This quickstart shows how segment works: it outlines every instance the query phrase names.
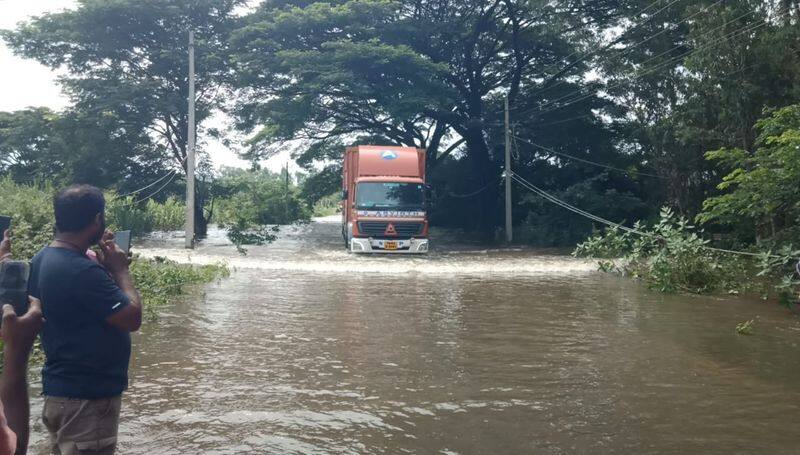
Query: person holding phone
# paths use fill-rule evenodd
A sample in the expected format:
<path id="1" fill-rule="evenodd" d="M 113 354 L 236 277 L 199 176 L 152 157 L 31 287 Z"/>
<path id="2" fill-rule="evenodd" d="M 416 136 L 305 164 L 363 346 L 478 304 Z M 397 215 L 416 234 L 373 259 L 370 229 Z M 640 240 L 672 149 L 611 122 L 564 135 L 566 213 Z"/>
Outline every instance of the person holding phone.
<path id="1" fill-rule="evenodd" d="M 85 454 L 113 454 L 116 446 L 122 394 L 128 387 L 128 367 L 131 350 L 130 333 L 139 329 L 142 318 L 142 307 L 128 268 L 128 257 L 116 244 L 105 228 L 105 199 L 100 189 L 86 185 L 75 185 L 62 190 L 53 198 L 56 232 L 55 241 L 37 253 L 32 262 L 29 282 L 30 294 L 41 300 L 43 315 L 42 344 L 46 358 L 42 373 L 43 394 L 45 398 L 42 420 L 50 435 L 51 451 L 62 455 Z M 86 252 L 92 244 L 100 247 L 96 262 L 87 257 Z"/>
<path id="2" fill-rule="evenodd" d="M 30 409 L 27 379 L 27 369 L 29 356 L 35 339 L 42 325 L 41 302 L 37 299 L 29 297 L 29 306 L 25 315 L 18 315 L 11 305 L 3 305 L 2 310 L 2 321 L 0 325 L 0 336 L 3 341 L 4 368 L 0 380 L 0 455 L 24 455 L 27 451 L 29 435 L 29 421 Z M 0 263 L 11 259 L 11 240 L 9 230 L 5 230 L 0 245 Z"/>

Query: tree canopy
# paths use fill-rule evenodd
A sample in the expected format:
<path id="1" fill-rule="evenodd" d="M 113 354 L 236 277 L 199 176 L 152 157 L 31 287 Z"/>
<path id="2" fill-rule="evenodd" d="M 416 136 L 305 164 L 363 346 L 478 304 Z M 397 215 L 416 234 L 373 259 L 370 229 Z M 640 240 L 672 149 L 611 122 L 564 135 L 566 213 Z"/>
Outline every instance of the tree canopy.
<path id="1" fill-rule="evenodd" d="M 247 10 L 247 2 L 234 0 L 116 1 L 80 0 L 75 10 L 42 15 L 1 34 L 14 52 L 66 72 L 60 82 L 74 103 L 61 114 L 38 109 L 0 115 L 0 169 L 19 179 L 29 175 L 75 179 L 94 177 L 101 186 L 147 178 L 158 171 L 181 167 L 186 154 L 186 34 L 191 28 L 197 35 L 198 116 L 201 126 L 216 109 L 231 113 L 240 132 L 249 136 L 243 156 L 257 164 L 290 142 L 297 145 L 294 158 L 310 174 L 297 194 L 310 205 L 337 190 L 341 154 L 346 145 L 376 143 L 425 147 L 434 197 L 432 218 L 437 224 L 472 229 L 490 237 L 502 220 L 503 102 L 509 100 L 513 143 L 513 172 L 569 203 L 611 220 L 626 221 L 658 216 L 657 208 L 667 204 L 686 217 L 701 215 L 709 229 L 727 231 L 735 221 L 753 242 L 759 222 L 786 218 L 791 197 L 774 205 L 763 191 L 748 193 L 761 211 L 736 222 L 744 209 L 738 204 L 755 167 L 768 165 L 765 156 L 778 157 L 778 147 L 765 134 L 778 119 L 787 135 L 798 127 L 786 121 L 784 108 L 798 104 L 800 2 L 793 0 L 570 0 L 556 3 L 543 0 L 265 0 Z M 598 226 L 517 187 L 512 207 L 523 240 L 540 244 L 572 244 Z M 220 133 L 213 128 L 201 129 L 201 137 Z"/>

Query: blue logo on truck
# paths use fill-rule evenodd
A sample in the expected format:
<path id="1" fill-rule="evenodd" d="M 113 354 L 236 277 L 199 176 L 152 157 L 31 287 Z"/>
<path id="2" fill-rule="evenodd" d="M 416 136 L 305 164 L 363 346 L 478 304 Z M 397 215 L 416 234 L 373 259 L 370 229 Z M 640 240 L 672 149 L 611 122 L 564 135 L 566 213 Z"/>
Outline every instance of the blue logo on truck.
<path id="1" fill-rule="evenodd" d="M 390 150 L 386 150 L 382 152 L 381 157 L 386 160 L 393 160 L 397 158 L 398 156 L 396 153 Z"/>

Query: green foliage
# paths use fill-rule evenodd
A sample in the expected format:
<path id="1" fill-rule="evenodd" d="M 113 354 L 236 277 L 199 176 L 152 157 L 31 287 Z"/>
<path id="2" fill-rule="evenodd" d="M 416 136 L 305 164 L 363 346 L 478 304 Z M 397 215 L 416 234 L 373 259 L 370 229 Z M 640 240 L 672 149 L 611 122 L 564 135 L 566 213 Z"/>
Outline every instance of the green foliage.
<path id="1" fill-rule="evenodd" d="M 20 185 L 15 183 L 9 178 L 2 178 L 0 182 L 0 214 L 12 217 L 13 245 L 11 249 L 16 259 L 30 259 L 37 251 L 50 242 L 53 236 L 54 226 L 52 200 L 55 190 L 52 185 L 45 183 L 34 185 Z"/>
<path id="2" fill-rule="evenodd" d="M 197 86 L 197 120 L 199 124 L 210 115 L 211 110 L 223 102 L 224 94 L 214 89 L 229 72 L 225 59 L 228 34 L 234 25 L 233 9 L 244 2 L 235 0 L 178 0 L 167 2 L 156 0 L 82 0 L 72 9 L 45 14 L 18 25 L 15 30 L 5 30 L 0 34 L 15 53 L 36 60 L 49 67 L 66 71 L 60 82 L 72 98 L 77 112 L 108 117 L 114 120 L 116 127 L 106 131 L 149 131 L 179 164 L 186 155 L 187 95 L 186 74 L 187 30 L 194 30 L 197 36 L 196 53 L 198 71 Z"/>
<path id="3" fill-rule="evenodd" d="M 108 114 L 83 113 L 72 110 L 57 113 L 45 108 L 23 110 L 11 113 L 0 112 L 0 171 L 21 183 L 31 183 L 35 180 L 52 182 L 59 187 L 74 183 L 87 183 L 103 188 L 114 188 L 121 192 L 131 191 L 146 185 L 168 171 L 168 157 L 163 149 L 152 142 L 145 129 L 120 128 L 118 119 Z"/>
<path id="4" fill-rule="evenodd" d="M 333 165 L 325 168 L 318 172 L 314 172 L 303 180 L 300 195 L 310 206 L 314 206 L 321 201 L 329 198 L 332 194 L 341 192 L 342 184 L 342 169 L 340 165 Z M 340 149 L 343 153 L 344 148 Z"/>
<path id="5" fill-rule="evenodd" d="M 145 316 L 150 320 L 156 319 L 159 311 L 162 307 L 174 301 L 187 293 L 186 286 L 207 283 L 230 275 L 227 267 L 221 264 L 200 266 L 181 264 L 158 257 L 152 260 L 136 259 L 131 266 L 131 274 L 142 299 Z"/>
<path id="6" fill-rule="evenodd" d="M 754 332 L 754 328 L 755 320 L 751 320 L 745 321 L 737 324 L 736 329 L 736 333 L 743 335 L 752 335 Z"/>
<path id="7" fill-rule="evenodd" d="M 185 203 L 173 197 L 169 197 L 162 204 L 151 199 L 143 202 L 137 202 L 133 196 L 121 198 L 112 193 L 106 193 L 107 206 L 106 211 L 108 226 L 114 230 L 130 230 L 136 235 L 141 235 L 155 230 L 160 231 L 169 231 L 181 229 L 185 224 Z"/>
<path id="8" fill-rule="evenodd" d="M 769 116 L 757 122 L 756 126 L 760 132 L 756 142 L 757 150 L 751 154 L 739 149 L 720 149 L 707 154 L 708 159 L 719 163 L 730 171 L 718 186 L 723 194 L 707 199 L 703 204 L 704 211 L 697 217 L 700 222 L 717 222 L 732 226 L 747 221 L 759 227 L 758 234 L 762 240 L 768 239 L 773 242 L 800 241 L 800 197 L 797 190 L 800 179 L 800 105 L 793 105 L 776 111 Z"/>
<path id="9" fill-rule="evenodd" d="M 214 215 L 219 225 L 228 231 L 228 237 L 237 247 L 240 253 L 246 252 L 242 245 L 252 244 L 259 245 L 275 240 L 276 226 L 308 221 L 310 217 L 310 210 L 300 196 L 300 191 L 285 171 L 281 176 L 265 170 L 251 171 L 226 168 L 215 184 L 218 196 Z"/>
<path id="10" fill-rule="evenodd" d="M 632 248 L 632 237 L 618 228 L 614 227 L 606 229 L 603 233 L 596 231 L 588 238 L 577 246 L 573 254 L 579 257 L 589 257 L 601 259 L 618 259 L 628 254 Z"/>
<path id="11" fill-rule="evenodd" d="M 548 189 L 550 193 L 558 198 L 582 209 L 607 219 L 614 220 L 636 219 L 646 215 L 648 211 L 640 198 L 636 196 L 630 183 L 624 178 L 604 173 L 578 181 L 564 189 Z M 572 246 L 591 233 L 595 227 L 592 221 L 557 206 L 527 191 L 519 196 L 518 207 L 527 212 L 527 216 L 515 230 L 515 236 L 521 241 L 539 246 Z M 565 171 L 542 166 L 539 171 L 532 175 L 531 179 L 542 179 L 557 176 Z M 562 177 L 562 182 L 566 183 L 571 180 Z"/>
<path id="12" fill-rule="evenodd" d="M 13 246 L 13 255 L 20 259 L 29 259 L 40 249 L 52 240 L 55 226 L 53 216 L 52 199 L 57 189 L 51 184 L 46 182 L 34 185 L 18 184 L 7 177 L 0 179 L 0 215 L 12 216 Z M 155 230 L 170 230 L 179 229 L 183 222 L 183 205 L 175 199 L 169 199 L 163 204 L 151 200 L 146 203 L 135 204 L 132 197 L 118 198 L 112 193 L 106 193 L 107 205 L 106 213 L 108 227 L 113 230 L 132 230 L 136 236 Z"/>
<path id="13" fill-rule="evenodd" d="M 353 0 L 337 2 L 264 2 L 233 35 L 235 82 L 242 90 L 235 111 L 242 128 L 257 131 L 247 157 L 256 161 L 272 151 L 270 145 L 290 139 L 306 139 L 311 149 L 319 152 L 320 164 L 328 165 L 332 143 L 351 142 L 354 137 L 382 138 L 379 144 L 425 147 L 430 171 L 455 154 L 469 163 L 469 178 L 481 186 L 497 178 L 501 170 L 492 153 L 501 144 L 502 94 L 507 93 L 515 109 L 515 121 L 524 122 L 531 113 L 578 88 L 574 83 L 587 68 L 584 61 L 573 61 L 588 34 L 581 24 L 592 24 L 604 29 L 619 26 L 617 19 L 626 8 L 619 1 L 575 2 L 564 9 L 552 2 L 537 1 L 525 2 L 369 0 Z M 488 233 L 500 219 L 497 187 L 491 185 L 469 203 L 470 212 L 458 217 L 470 227 Z M 591 93 L 556 115 L 535 115 L 538 122 L 592 114 L 592 110 L 609 104 Z M 567 125 L 582 141 L 569 147 L 591 144 L 591 132 L 607 130 L 600 121 Z M 543 135 L 554 142 L 564 135 L 544 129 Z M 565 34 L 563 29 L 580 31 Z M 377 143 L 357 140 L 358 144 Z"/>
<path id="14" fill-rule="evenodd" d="M 661 210 L 661 217 L 656 224 L 646 229 L 638 222 L 633 227 L 645 235 L 637 235 L 629 232 L 621 233 L 616 229 L 609 230 L 607 234 L 597 234 L 576 248 L 575 255 L 608 258 L 625 254 L 621 269 L 626 273 L 645 280 L 651 288 L 664 292 L 684 291 L 689 292 L 710 292 L 720 283 L 721 273 L 713 255 L 706 247 L 708 242 L 699 237 L 685 218 L 676 216 L 670 209 L 666 208 Z"/>
<path id="15" fill-rule="evenodd" d="M 60 72 L 59 82 L 72 101 L 66 116 L 66 125 L 47 135 L 42 128 L 33 127 L 34 134 L 16 147 L 17 152 L 35 151 L 33 159 L 12 164 L 14 168 L 31 169 L 59 183 L 90 182 L 106 189 L 122 181 L 134 189 L 154 180 L 166 169 L 183 169 L 187 154 L 188 107 L 187 102 L 186 64 L 189 30 L 195 31 L 196 81 L 196 118 L 198 129 L 198 173 L 210 178 L 211 171 L 203 150 L 203 134 L 215 135 L 214 131 L 202 127 L 215 109 L 221 109 L 227 100 L 225 83 L 231 74 L 228 59 L 228 37 L 238 21 L 233 12 L 244 0 L 81 0 L 71 9 L 47 13 L 18 24 L 15 30 L 0 30 L 0 35 L 12 51 Z M 206 185 L 197 185 L 197 232 L 202 235 L 207 230 L 203 204 L 207 200 Z M 43 143 L 47 146 L 44 154 L 29 145 Z M 142 180 L 130 178 L 138 173 L 146 174 Z M 41 157 L 47 154 L 54 155 L 64 161 Z M 122 194 L 129 188 L 117 188 Z"/>
<path id="16" fill-rule="evenodd" d="M 795 303 L 797 292 L 800 288 L 800 280 L 795 278 L 793 266 L 800 252 L 786 248 L 779 253 L 765 252 L 760 256 L 742 256 L 713 250 L 684 217 L 677 216 L 669 209 L 662 209 L 659 221 L 648 227 L 636 222 L 634 228 L 639 234 L 612 229 L 594 235 L 575 249 L 574 256 L 608 259 L 599 264 L 602 271 L 617 271 L 645 281 L 649 287 L 664 292 L 687 292 L 698 293 L 721 292 L 735 293 L 760 292 L 764 297 L 773 296 L 786 306 Z"/>
<path id="17" fill-rule="evenodd" d="M 340 212 L 341 208 L 341 194 L 338 192 L 319 199 L 314 205 L 313 208 L 313 215 L 319 217 L 330 216 Z"/>

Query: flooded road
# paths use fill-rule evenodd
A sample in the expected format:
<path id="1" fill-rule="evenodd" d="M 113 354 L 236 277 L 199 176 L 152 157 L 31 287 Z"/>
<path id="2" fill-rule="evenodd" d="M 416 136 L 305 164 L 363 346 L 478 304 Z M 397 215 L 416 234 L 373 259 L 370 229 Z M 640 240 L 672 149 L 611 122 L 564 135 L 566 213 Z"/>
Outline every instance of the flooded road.
<path id="1" fill-rule="evenodd" d="M 119 449 L 121 454 L 359 453 L 488 454 L 501 453 L 585 454 L 610 453 L 797 453 L 800 448 L 800 321 L 778 305 L 732 298 L 660 295 L 628 280 L 595 272 L 594 264 L 551 253 L 531 251 L 494 251 L 455 245 L 423 257 L 362 257 L 345 254 L 335 222 L 288 228 L 275 245 L 251 248 L 248 257 L 240 258 L 218 233 L 189 255 L 180 248 L 181 238 L 151 239 L 142 252 L 201 263 L 225 260 L 234 268 L 231 278 L 203 287 L 195 297 L 173 307 L 134 337 L 130 390 L 125 394 Z M 738 336 L 734 329 L 738 322 L 757 317 L 755 336 Z M 31 440 L 40 448 L 46 433 L 37 418 Z M 41 397 L 33 397 L 33 414 L 40 415 Z"/>

